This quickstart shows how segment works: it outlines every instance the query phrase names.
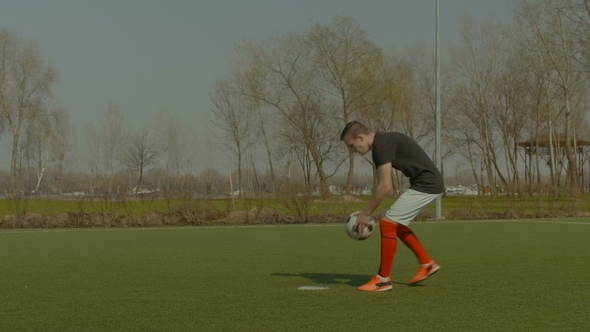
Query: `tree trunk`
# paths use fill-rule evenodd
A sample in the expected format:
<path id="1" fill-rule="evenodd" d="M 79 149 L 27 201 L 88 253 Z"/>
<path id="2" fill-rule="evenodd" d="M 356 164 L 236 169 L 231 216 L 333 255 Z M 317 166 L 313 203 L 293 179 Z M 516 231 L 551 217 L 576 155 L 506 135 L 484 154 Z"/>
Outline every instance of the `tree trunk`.
<path id="1" fill-rule="evenodd" d="M 579 184 L 577 180 L 578 176 L 578 169 L 576 159 L 572 150 L 573 146 L 571 137 L 572 133 L 572 119 L 568 94 L 566 92 L 565 96 L 566 118 L 565 143 L 565 147 L 568 164 L 568 176 L 571 187 L 570 193 L 574 195 L 578 193 L 579 188 Z"/>
<path id="2" fill-rule="evenodd" d="M 18 144 L 20 131 L 19 128 L 13 129 L 14 130 L 13 135 L 12 151 L 11 158 L 11 164 L 9 181 L 9 185 L 8 192 L 12 194 L 16 186 L 16 172 L 17 168 L 18 148 Z"/>
<path id="3" fill-rule="evenodd" d="M 353 153 L 349 151 L 349 168 L 347 176 L 346 189 L 346 194 L 350 194 L 352 183 L 353 176 L 355 164 L 354 161 L 354 153 Z"/>

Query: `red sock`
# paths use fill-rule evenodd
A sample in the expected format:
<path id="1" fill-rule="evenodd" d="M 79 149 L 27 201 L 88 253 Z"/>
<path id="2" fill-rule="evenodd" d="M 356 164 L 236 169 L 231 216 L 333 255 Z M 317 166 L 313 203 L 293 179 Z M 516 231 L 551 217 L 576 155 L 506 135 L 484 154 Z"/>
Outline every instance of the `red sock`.
<path id="1" fill-rule="evenodd" d="M 379 275 L 383 277 L 389 277 L 393 260 L 397 247 L 397 228 L 398 224 L 390 222 L 384 220 L 380 220 L 379 225 L 381 236 L 381 261 L 379 271 Z"/>
<path id="2" fill-rule="evenodd" d="M 406 246 L 412 250 L 418 259 L 421 264 L 425 264 L 430 263 L 431 259 L 414 234 L 410 228 L 402 224 L 398 224 L 398 236 Z"/>

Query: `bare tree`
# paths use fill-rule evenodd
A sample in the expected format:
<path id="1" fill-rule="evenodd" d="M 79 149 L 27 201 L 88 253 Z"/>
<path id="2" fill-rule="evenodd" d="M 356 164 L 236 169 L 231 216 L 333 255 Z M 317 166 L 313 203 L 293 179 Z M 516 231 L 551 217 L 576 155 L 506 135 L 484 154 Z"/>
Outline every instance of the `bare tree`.
<path id="1" fill-rule="evenodd" d="M 63 173 L 66 160 L 69 156 L 73 155 L 76 149 L 76 145 L 75 141 L 76 137 L 76 132 L 71 123 L 69 110 L 62 106 L 58 106 L 50 118 L 52 130 L 52 151 L 53 159 L 57 167 L 58 176 L 57 178 L 60 182 L 60 194 L 63 189 Z"/>
<path id="2" fill-rule="evenodd" d="M 521 98 L 520 103 L 523 113 L 529 114 L 529 119 L 524 124 L 524 131 L 528 134 L 530 138 L 534 138 L 535 144 L 525 151 L 526 152 L 524 157 L 530 159 L 530 164 L 526 165 L 525 174 L 525 183 L 529 192 L 532 193 L 532 187 L 534 183 L 537 187 L 541 185 L 541 151 L 540 136 L 553 130 L 546 125 L 549 123 L 550 111 L 550 93 L 548 85 L 548 78 L 550 75 L 550 71 L 547 66 L 539 55 L 528 51 L 525 46 L 529 36 L 521 36 L 517 34 L 513 43 L 518 51 L 518 58 L 514 60 L 519 69 L 515 69 L 521 89 L 523 89 L 524 94 Z M 553 185 L 554 173 L 553 164 L 551 161 L 550 168 L 552 183 Z M 521 30 L 517 28 L 513 31 Z M 531 111 L 526 112 L 526 108 Z"/>
<path id="3" fill-rule="evenodd" d="M 25 170 L 28 174 L 28 179 L 27 183 L 24 187 L 29 191 L 30 190 L 37 193 L 49 161 L 49 157 L 51 138 L 51 126 L 46 116 L 32 121 L 26 121 L 22 129 L 19 147 L 18 165 L 17 169 Z M 36 181 L 36 186 L 33 182 L 33 173 L 35 173 Z"/>
<path id="4" fill-rule="evenodd" d="M 576 34 L 575 39 L 582 52 L 580 60 L 583 61 L 579 64 L 584 67 L 587 74 L 590 74 L 590 0 L 568 0 L 563 2 L 563 4 L 560 9 L 563 13 L 565 18 L 579 28 Z"/>
<path id="5" fill-rule="evenodd" d="M 195 169 L 195 165 L 197 161 L 197 149 L 199 140 L 194 129 L 187 124 L 183 124 L 181 120 L 171 115 L 165 109 L 157 109 L 153 127 L 158 141 L 160 145 L 163 159 L 163 166 L 167 176 L 162 178 L 166 196 L 174 192 L 178 193 L 182 193 L 184 189 L 189 189 L 186 185 L 188 179 L 187 174 L 191 174 Z"/>
<path id="6" fill-rule="evenodd" d="M 186 123 L 183 127 L 180 139 L 180 144 L 181 149 L 179 158 L 180 162 L 180 171 L 184 174 L 194 174 L 201 165 L 202 158 L 201 160 L 199 153 L 201 150 L 202 146 L 201 142 L 203 138 L 194 127 Z"/>
<path id="7" fill-rule="evenodd" d="M 90 194 L 94 196 L 94 179 L 100 174 L 101 162 L 101 157 L 103 153 L 102 148 L 102 140 L 99 133 L 93 124 L 89 123 L 86 125 L 85 134 L 86 158 L 85 158 L 87 166 L 89 167 L 91 179 L 90 180 Z"/>
<path id="8" fill-rule="evenodd" d="M 228 82 L 219 81 L 210 93 L 210 99 L 213 105 L 211 109 L 212 115 L 209 119 L 217 128 L 221 130 L 221 135 L 216 135 L 219 139 L 220 143 L 227 147 L 230 154 L 230 158 L 234 158 L 237 165 L 238 179 L 238 197 L 242 198 L 243 183 L 242 172 L 244 159 L 246 152 L 252 144 L 253 125 L 252 121 L 253 117 L 253 104 L 250 99 L 243 94 L 236 92 L 237 88 Z"/>
<path id="9" fill-rule="evenodd" d="M 402 112 L 411 113 L 406 107 L 405 96 L 410 95 L 412 73 L 411 64 L 392 50 L 385 54 L 385 65 L 383 76 L 383 84 L 376 87 L 376 91 L 374 95 L 381 97 L 371 103 L 367 102 L 368 106 L 363 108 L 359 117 L 374 130 L 377 131 L 391 131 L 395 130 L 402 131 L 406 131 L 407 126 L 400 124 L 406 121 L 406 117 Z M 373 95 L 367 98 L 374 98 Z"/>
<path id="10" fill-rule="evenodd" d="M 286 173 L 288 182 L 292 181 L 291 172 L 291 165 L 295 163 L 295 159 L 300 167 L 303 180 L 306 185 L 311 184 L 313 177 L 313 158 L 310 153 L 308 146 L 300 143 L 301 141 L 298 131 L 287 123 L 281 126 L 281 129 L 277 137 L 280 142 L 281 150 L 278 154 L 281 161 L 286 165 L 287 173 Z"/>
<path id="11" fill-rule="evenodd" d="M 205 193 L 208 197 L 212 195 L 217 191 L 216 184 L 219 184 L 219 181 L 214 181 L 219 177 L 219 173 L 216 169 L 217 161 L 217 155 L 218 151 L 215 146 L 214 141 L 213 143 L 208 136 L 205 140 L 203 148 L 204 166 L 205 170 L 201 173 L 205 179 Z"/>
<path id="12" fill-rule="evenodd" d="M 161 152 L 164 159 L 164 165 L 166 170 L 175 177 L 184 174 L 190 173 L 194 170 L 197 159 L 197 151 L 199 139 L 194 129 L 189 125 L 184 123 L 178 118 L 171 115 L 164 109 L 158 109 L 156 112 L 155 122 L 153 126 L 158 141 L 161 147 Z"/>
<path id="13" fill-rule="evenodd" d="M 468 121 L 463 123 L 475 127 L 475 131 L 465 130 L 466 128 L 457 128 L 454 132 L 462 135 L 477 134 L 477 137 L 463 137 L 456 140 L 471 142 L 481 150 L 482 163 L 484 166 L 492 195 L 497 195 L 496 182 L 496 175 L 504 187 L 509 186 L 499 166 L 499 161 L 502 151 L 499 146 L 497 130 L 494 124 L 498 111 L 502 106 L 498 104 L 498 99 L 495 93 L 497 89 L 497 78 L 501 73 L 506 61 L 505 55 L 502 53 L 500 33 L 501 29 L 496 21 L 488 21 L 478 25 L 470 15 L 466 14 L 463 19 L 461 31 L 461 42 L 460 46 L 453 45 L 452 49 L 454 54 L 455 67 L 463 79 L 459 82 L 463 87 L 456 90 L 463 101 L 458 103 L 458 115 L 465 117 Z"/>
<path id="14" fill-rule="evenodd" d="M 30 41 L 21 42 L 13 32 L 3 27 L 0 31 L 0 114 L 7 123 L 12 136 L 12 154 L 11 158 L 9 191 L 14 188 L 16 178 L 19 141 L 22 128 L 25 122 L 36 117 L 41 117 L 44 106 L 52 95 L 52 89 L 58 81 L 58 72 L 51 62 L 44 61 L 37 43 Z"/>
<path id="15" fill-rule="evenodd" d="M 273 156 L 273 147 L 277 145 L 272 143 L 272 136 L 276 135 L 276 131 L 273 127 L 272 122 L 272 112 L 263 109 L 262 105 L 258 102 L 255 107 L 255 110 L 258 116 L 258 127 L 266 153 L 268 162 L 270 175 L 271 186 L 274 191 L 276 179 L 274 167 Z M 268 128 L 270 125 L 270 130 Z"/>
<path id="16" fill-rule="evenodd" d="M 137 171 L 139 175 L 139 178 L 135 187 L 135 191 L 140 190 L 144 174 L 150 167 L 156 164 L 161 153 L 160 147 L 159 147 L 155 138 L 150 134 L 149 129 L 144 127 L 143 129 L 133 132 L 128 142 L 123 159 L 125 164 L 130 170 Z"/>
<path id="17" fill-rule="evenodd" d="M 166 170 L 175 176 L 179 176 L 181 162 L 183 145 L 181 141 L 183 127 L 180 120 L 172 117 L 163 109 L 158 109 L 156 112 L 156 116 L 154 125 L 154 129 L 162 150 L 161 150 L 164 157 Z"/>
<path id="18" fill-rule="evenodd" d="M 86 158 L 86 162 L 89 168 L 91 175 L 96 176 L 100 171 L 100 164 L 102 151 L 101 146 L 102 138 L 101 140 L 100 134 L 92 123 L 87 123 L 85 131 L 85 142 L 87 155 Z"/>
<path id="19" fill-rule="evenodd" d="M 104 158 L 103 163 L 108 175 L 112 175 L 117 169 L 119 165 L 118 156 L 124 144 L 125 134 L 125 128 L 124 119 L 119 107 L 116 103 L 110 102 L 104 113 L 104 118 L 102 124 L 102 134 Z"/>
<path id="20" fill-rule="evenodd" d="M 575 22 L 567 16 L 569 0 L 549 0 L 537 1 L 521 0 L 516 11 L 527 23 L 531 38 L 530 49 L 547 59 L 552 66 L 553 74 L 549 77 L 551 84 L 558 88 L 564 111 L 565 146 L 568 168 L 568 181 L 573 188 L 573 192 L 577 192 L 579 186 L 577 157 L 574 150 L 574 141 L 573 122 L 575 110 L 571 106 L 576 94 L 586 87 L 587 74 L 582 71 L 581 66 L 584 62 L 584 45 L 579 43 L 579 33 L 584 30 L 581 22 Z"/>
<path id="21" fill-rule="evenodd" d="M 258 68 L 258 83 L 249 85 L 245 93 L 249 96 L 273 108 L 280 119 L 297 131 L 298 139 L 306 148 L 309 152 L 323 193 L 327 194 L 327 180 L 330 175 L 326 174 L 325 167 L 326 156 L 334 157 L 336 150 L 333 145 L 323 145 L 322 136 L 329 137 L 335 141 L 340 126 L 336 127 L 333 120 L 336 116 L 335 109 L 325 103 L 325 95 L 317 89 L 318 77 L 313 66 L 312 48 L 304 37 L 297 35 L 286 36 L 266 39 L 262 44 L 249 44 L 245 48 Z M 321 151 L 328 147 L 331 151 Z"/>
<path id="22" fill-rule="evenodd" d="M 436 83 L 434 50 L 426 45 L 418 42 L 414 47 L 407 50 L 403 55 L 398 66 L 405 69 L 402 75 L 393 75 L 393 79 L 403 86 L 402 92 L 395 104 L 400 107 L 399 112 L 403 131 L 420 143 L 426 148 L 434 146 L 436 127 Z M 452 105 L 454 101 L 452 90 L 455 84 L 453 72 L 449 70 L 447 64 L 443 62 L 441 66 L 441 134 L 442 138 L 441 173 L 445 175 L 444 160 L 455 154 L 456 147 L 448 142 L 453 140 L 450 132 L 455 120 Z M 435 160 L 435 152 L 432 148 L 432 159 Z"/>
<path id="23" fill-rule="evenodd" d="M 249 99 L 252 106 L 252 116 L 256 118 L 249 123 L 252 127 L 253 136 L 259 138 L 253 144 L 258 143 L 262 144 L 266 153 L 270 175 L 271 186 L 274 188 L 276 178 L 274 168 L 273 154 L 276 149 L 276 142 L 275 137 L 277 133 L 276 125 L 277 119 L 275 115 L 273 107 L 261 101 L 253 91 L 260 91 L 263 83 L 265 75 L 268 75 L 268 70 L 262 66 L 257 65 L 255 55 L 251 48 L 251 44 L 246 42 L 236 44 L 230 55 L 231 69 L 229 80 L 232 82 L 237 93 Z"/>
<path id="24" fill-rule="evenodd" d="M 417 46 L 401 55 L 392 50 L 385 54 L 386 62 L 384 72 L 381 76 L 384 83 L 377 87 L 376 94 L 380 97 L 370 96 L 378 101 L 367 106 L 361 116 L 368 119 L 368 123 L 377 131 L 400 131 L 419 141 L 428 136 L 434 131 L 434 112 L 435 108 L 434 83 L 434 63 L 429 59 L 428 50 L 421 45 Z"/>
<path id="25" fill-rule="evenodd" d="M 101 149 L 102 153 L 103 163 L 106 173 L 109 178 L 109 195 L 112 191 L 113 176 L 121 164 L 122 155 L 129 151 L 124 151 L 125 141 L 127 135 L 125 129 L 124 119 L 119 107 L 116 103 L 110 102 L 104 113 L 104 118 L 102 124 L 102 132 L 100 136 L 103 140 L 103 145 Z"/>
<path id="26" fill-rule="evenodd" d="M 383 69 L 383 56 L 380 48 L 373 42 L 369 38 L 358 22 L 349 16 L 335 18 L 331 26 L 324 26 L 319 23 L 313 24 L 307 35 L 313 49 L 314 68 L 319 73 L 320 77 L 318 84 L 319 89 L 324 92 L 326 101 L 332 104 L 339 112 L 338 118 L 341 122 L 342 127 L 351 120 L 355 113 L 367 106 L 375 103 L 377 98 L 371 93 L 375 91 L 377 86 L 383 83 L 380 75 Z M 346 186 L 348 192 L 352 183 L 352 177 L 354 170 L 354 154 L 349 151 L 349 167 Z"/>

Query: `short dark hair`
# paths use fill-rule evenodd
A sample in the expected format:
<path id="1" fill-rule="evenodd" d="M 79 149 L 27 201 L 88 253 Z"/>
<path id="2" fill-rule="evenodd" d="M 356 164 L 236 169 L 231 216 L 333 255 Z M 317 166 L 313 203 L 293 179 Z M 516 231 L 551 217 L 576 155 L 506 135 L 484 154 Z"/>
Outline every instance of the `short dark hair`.
<path id="1" fill-rule="evenodd" d="M 368 135 L 370 132 L 367 127 L 363 124 L 357 121 L 351 121 L 347 123 L 345 127 L 342 131 L 340 136 L 340 140 L 344 140 L 345 136 L 350 132 L 350 134 L 354 137 L 355 137 L 360 134 Z"/>

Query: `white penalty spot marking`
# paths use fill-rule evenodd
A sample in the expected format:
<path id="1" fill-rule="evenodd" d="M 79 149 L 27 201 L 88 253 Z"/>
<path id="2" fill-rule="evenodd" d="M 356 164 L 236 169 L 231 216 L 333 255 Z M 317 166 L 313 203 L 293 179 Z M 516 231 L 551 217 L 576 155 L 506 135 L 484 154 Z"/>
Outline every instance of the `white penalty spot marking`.
<path id="1" fill-rule="evenodd" d="M 299 289 L 297 290 L 324 290 L 329 289 L 328 287 L 314 286 L 301 286 L 297 288 Z"/>

